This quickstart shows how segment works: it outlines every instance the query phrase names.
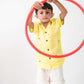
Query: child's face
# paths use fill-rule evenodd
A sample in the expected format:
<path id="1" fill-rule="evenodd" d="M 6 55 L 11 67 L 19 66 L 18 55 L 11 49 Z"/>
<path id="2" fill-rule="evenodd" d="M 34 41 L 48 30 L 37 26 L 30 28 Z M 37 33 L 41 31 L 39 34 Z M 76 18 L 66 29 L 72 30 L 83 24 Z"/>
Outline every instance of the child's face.
<path id="1" fill-rule="evenodd" d="M 37 13 L 37 15 L 35 15 L 37 19 L 38 18 L 42 23 L 49 22 L 50 18 L 51 18 L 55 15 L 54 14 L 53 12 L 52 14 L 50 9 L 39 9 Z"/>

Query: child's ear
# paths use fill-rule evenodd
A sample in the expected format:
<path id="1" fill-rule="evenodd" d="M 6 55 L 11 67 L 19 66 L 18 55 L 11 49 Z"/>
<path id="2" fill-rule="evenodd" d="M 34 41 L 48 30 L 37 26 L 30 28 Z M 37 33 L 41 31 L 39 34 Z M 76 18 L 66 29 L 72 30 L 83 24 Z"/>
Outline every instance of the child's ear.
<path id="1" fill-rule="evenodd" d="M 35 15 L 36 18 L 38 18 L 38 15 Z"/>
<path id="2" fill-rule="evenodd" d="M 54 16 L 54 13 L 52 13 L 51 18 Z"/>

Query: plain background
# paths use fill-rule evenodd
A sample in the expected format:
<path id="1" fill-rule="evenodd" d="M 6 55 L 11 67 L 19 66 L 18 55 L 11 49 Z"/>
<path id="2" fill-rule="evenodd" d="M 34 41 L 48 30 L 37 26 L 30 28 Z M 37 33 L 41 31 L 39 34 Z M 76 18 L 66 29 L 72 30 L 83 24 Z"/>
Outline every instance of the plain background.
<path id="1" fill-rule="evenodd" d="M 0 0 L 0 84 L 36 84 L 36 75 L 37 67 L 35 63 L 35 50 L 31 47 L 26 38 L 25 33 L 25 25 L 26 19 L 32 5 L 36 0 Z M 66 8 L 68 12 L 67 16 L 65 17 L 65 21 L 63 26 L 61 27 L 61 31 L 62 49 L 64 54 L 66 54 L 76 49 L 81 43 L 84 38 L 84 15 L 78 7 L 68 1 L 60 0 L 60 1 Z M 65 62 L 63 66 L 64 70 L 63 70 L 65 82 L 65 84 L 84 84 L 84 45 L 78 52 L 66 58 Z M 53 5 L 55 16 L 53 17 L 57 17 L 57 16 L 60 12 L 58 8 L 52 3 L 51 4 Z M 35 38 L 35 35 L 31 33 L 28 30 L 30 38 L 34 45 Z M 77 2 L 83 7 L 84 7 L 84 0 L 74 0 Z M 35 21 L 37 20 L 33 15 L 33 20 Z"/>

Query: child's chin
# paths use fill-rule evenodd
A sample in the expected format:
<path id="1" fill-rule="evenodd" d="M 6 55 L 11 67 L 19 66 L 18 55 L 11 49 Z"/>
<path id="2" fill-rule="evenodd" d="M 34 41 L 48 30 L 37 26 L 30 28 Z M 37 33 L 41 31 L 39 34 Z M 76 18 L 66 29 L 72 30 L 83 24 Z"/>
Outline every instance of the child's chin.
<path id="1" fill-rule="evenodd" d="M 46 22 L 45 23 L 50 21 L 46 20 L 43 20 L 42 22 Z"/>

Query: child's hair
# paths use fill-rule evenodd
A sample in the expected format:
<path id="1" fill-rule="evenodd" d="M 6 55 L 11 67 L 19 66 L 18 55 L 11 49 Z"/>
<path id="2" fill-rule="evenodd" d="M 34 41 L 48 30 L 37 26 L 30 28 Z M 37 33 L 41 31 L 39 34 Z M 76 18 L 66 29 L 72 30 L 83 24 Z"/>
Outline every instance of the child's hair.
<path id="1" fill-rule="evenodd" d="M 45 5 L 41 8 L 43 9 L 47 9 L 47 8 L 51 10 L 51 13 L 53 13 L 53 7 L 48 3 L 46 2 L 42 4 Z M 38 10 L 39 9 L 35 9 L 35 13 L 37 14 Z"/>

